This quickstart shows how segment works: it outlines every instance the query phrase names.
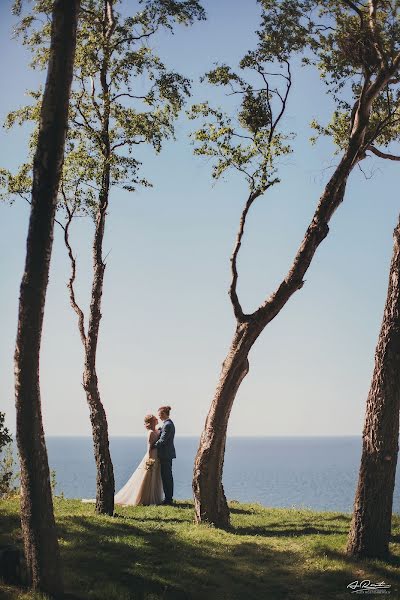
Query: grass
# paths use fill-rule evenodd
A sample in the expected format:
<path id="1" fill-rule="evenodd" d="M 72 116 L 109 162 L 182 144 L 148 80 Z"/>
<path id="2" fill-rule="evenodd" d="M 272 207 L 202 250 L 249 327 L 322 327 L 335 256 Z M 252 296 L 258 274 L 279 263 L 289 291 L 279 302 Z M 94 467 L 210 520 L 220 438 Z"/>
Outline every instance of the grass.
<path id="1" fill-rule="evenodd" d="M 400 599 L 400 514 L 394 517 L 390 559 L 386 562 L 374 560 L 355 560 L 345 555 L 344 551 L 351 515 L 338 513 L 319 513 L 308 510 L 266 508 L 256 504 L 231 503 L 232 528 L 228 531 L 193 524 L 193 506 L 191 502 L 179 502 L 176 507 L 118 507 L 116 517 L 100 517 L 94 514 L 94 507 L 75 500 L 56 499 L 55 507 L 64 571 L 66 598 L 89 600 L 317 600 L 349 598 L 348 582 L 364 579 L 391 584 L 391 600 Z M 17 499 L 0 501 L 0 543 L 9 542 L 21 544 Z M 6 600 L 38 600 L 44 597 L 16 587 L 0 585 L 0 598 Z"/>

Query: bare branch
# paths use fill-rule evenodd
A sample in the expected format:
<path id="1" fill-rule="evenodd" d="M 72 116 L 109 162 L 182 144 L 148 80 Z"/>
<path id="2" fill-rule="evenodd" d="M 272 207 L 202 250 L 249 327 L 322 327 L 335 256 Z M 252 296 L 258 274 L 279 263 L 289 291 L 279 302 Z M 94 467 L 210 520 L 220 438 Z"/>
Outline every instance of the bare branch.
<path id="1" fill-rule="evenodd" d="M 285 94 L 282 99 L 281 95 L 279 95 L 281 102 L 281 109 L 277 117 L 273 123 L 272 122 L 269 138 L 269 143 L 271 143 L 275 130 L 281 119 L 285 111 L 288 98 L 292 83 L 290 65 L 288 61 L 285 61 L 287 68 L 287 84 Z"/>
<path id="2" fill-rule="evenodd" d="M 83 346 L 86 348 L 87 337 L 86 337 L 84 321 L 84 313 L 77 303 L 75 295 L 74 284 L 76 277 L 76 260 L 73 254 L 69 239 L 69 230 L 76 208 L 70 209 L 68 203 L 65 193 L 61 186 L 61 190 L 64 198 L 65 207 L 68 217 L 65 227 L 57 220 L 57 223 L 61 226 L 64 231 L 64 241 L 70 261 L 71 267 L 71 274 L 67 286 L 69 290 L 70 302 L 71 306 L 78 316 L 78 328 Z"/>
<path id="3" fill-rule="evenodd" d="M 350 0 L 343 0 L 344 4 L 351 8 L 353 11 L 357 13 L 360 19 L 362 25 L 363 23 L 363 14 L 361 10 L 355 3 Z"/>
<path id="4" fill-rule="evenodd" d="M 148 38 L 155 34 L 157 32 L 159 28 L 159 24 L 158 24 L 154 27 L 148 32 L 147 33 L 143 33 L 139 35 L 135 36 L 132 36 L 130 39 L 133 41 L 138 41 L 143 39 Z"/>
<path id="5" fill-rule="evenodd" d="M 118 148 L 127 145 L 138 145 L 146 142 L 146 140 L 144 139 L 136 140 L 128 139 L 130 140 L 125 140 L 113 145 L 111 148 L 111 151 L 113 151 Z"/>
<path id="6" fill-rule="evenodd" d="M 240 219 L 239 228 L 232 256 L 231 257 L 231 268 L 232 278 L 229 293 L 236 319 L 241 324 L 244 320 L 244 315 L 237 293 L 237 283 L 238 279 L 237 264 L 237 259 L 241 244 L 248 213 L 253 203 L 260 194 L 262 193 L 258 190 L 256 191 L 251 191 Z"/>
<path id="7" fill-rule="evenodd" d="M 395 161 L 400 161 L 400 156 L 398 156 L 388 153 L 383 152 L 371 145 L 369 146 L 368 146 L 366 150 L 371 152 L 377 156 L 384 159 Z"/>
<path id="8" fill-rule="evenodd" d="M 97 101 L 96 102 L 95 93 L 96 93 L 95 86 L 94 78 L 92 76 L 90 77 L 91 83 L 91 98 L 93 106 L 94 107 L 99 120 L 101 121 L 102 120 L 102 116 L 101 112 L 100 107 Z"/>
<path id="9" fill-rule="evenodd" d="M 90 10 L 91 9 L 84 8 L 81 4 L 80 9 L 80 11 L 88 15 L 94 19 L 95 20 L 97 20 L 97 16 L 95 12 Z"/>
<path id="10" fill-rule="evenodd" d="M 103 143 L 103 141 L 100 134 L 99 133 L 89 122 L 84 113 L 81 109 L 79 101 L 78 101 L 77 105 L 77 109 L 84 122 L 84 123 L 79 124 L 81 123 L 77 122 L 73 119 L 72 119 L 75 124 L 79 126 L 86 127 L 90 132 L 96 136 L 101 146 Z"/>
<path id="11" fill-rule="evenodd" d="M 32 204 L 31 200 L 22 192 L 18 191 L 15 193 L 18 195 L 25 201 L 30 205 Z"/>
<path id="12" fill-rule="evenodd" d="M 112 96 L 110 100 L 111 102 L 116 100 L 119 98 L 124 97 L 128 97 L 134 99 L 140 99 L 144 100 L 149 96 L 139 96 L 133 95 L 129 93 L 121 93 L 114 96 Z"/>

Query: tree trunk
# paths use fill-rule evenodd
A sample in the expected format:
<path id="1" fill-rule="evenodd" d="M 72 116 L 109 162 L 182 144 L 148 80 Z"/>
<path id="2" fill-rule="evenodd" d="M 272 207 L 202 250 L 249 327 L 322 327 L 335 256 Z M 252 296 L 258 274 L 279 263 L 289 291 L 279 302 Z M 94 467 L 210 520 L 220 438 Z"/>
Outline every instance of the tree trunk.
<path id="1" fill-rule="evenodd" d="M 385 558 L 389 555 L 393 497 L 398 450 L 400 395 L 400 221 L 394 231 L 394 245 L 389 277 L 389 283 L 384 315 L 375 355 L 375 367 L 367 402 L 363 436 L 363 448 L 353 515 L 347 548 L 348 554 L 363 557 Z"/>
<path id="2" fill-rule="evenodd" d="M 219 382 L 206 422 L 201 438 L 199 448 L 195 460 L 193 479 L 193 488 L 195 503 L 196 522 L 207 522 L 223 528 L 229 526 L 229 510 L 226 500 L 222 483 L 222 477 L 227 427 L 231 410 L 238 388 L 249 370 L 248 353 L 261 331 L 259 326 L 247 323 L 238 325 L 228 354 L 223 364 Z"/>
<path id="3" fill-rule="evenodd" d="M 69 240 L 69 229 L 76 209 L 69 209 L 67 198 L 63 195 L 68 217 L 64 232 L 64 239 L 71 265 L 71 275 L 68 285 L 71 305 L 78 317 L 78 328 L 84 349 L 83 385 L 89 407 L 97 475 L 96 494 L 96 513 L 112 515 L 114 511 L 114 498 L 115 486 L 113 468 L 109 448 L 108 427 L 106 415 L 100 396 L 96 368 L 97 348 L 101 316 L 101 303 L 106 265 L 103 259 L 103 244 L 111 180 L 111 147 L 109 130 L 111 101 L 107 79 L 111 54 L 110 39 L 116 25 L 113 12 L 113 0 L 104 0 L 103 27 L 103 36 L 101 44 L 103 55 L 99 76 L 103 97 L 103 111 L 101 115 L 100 147 L 102 158 L 102 178 L 96 213 L 93 247 L 93 275 L 88 330 L 86 335 L 84 320 L 85 316 L 75 297 L 74 284 L 76 276 L 76 262 Z M 95 102 L 96 111 L 101 110 Z"/>
<path id="4" fill-rule="evenodd" d="M 102 182 L 96 218 L 95 232 L 93 246 L 93 277 L 88 332 L 85 342 L 85 363 L 83 377 L 83 383 L 89 407 L 97 475 L 96 482 L 96 513 L 113 515 L 114 509 L 115 480 L 109 446 L 108 427 L 106 415 L 100 396 L 96 367 L 96 362 L 98 338 L 101 316 L 101 301 L 103 289 L 105 266 L 103 258 L 103 244 L 111 180 L 111 169 L 110 165 L 111 149 L 109 130 L 110 122 L 110 101 L 109 85 L 107 78 L 111 53 L 110 39 L 115 28 L 115 21 L 113 13 L 113 2 L 109 0 L 104 0 L 103 43 L 103 58 L 99 76 L 103 95 L 103 108 L 101 137 L 102 141 L 103 167 Z"/>
<path id="5" fill-rule="evenodd" d="M 115 487 L 113 467 L 109 448 L 108 427 L 106 414 L 99 395 L 97 376 L 95 366 L 90 366 L 90 362 L 86 359 L 85 364 L 84 379 L 84 386 L 90 411 L 90 417 L 92 428 L 92 434 L 97 476 L 96 479 L 96 512 L 103 514 L 113 515 L 114 509 L 114 499 Z"/>
<path id="6" fill-rule="evenodd" d="M 88 333 L 85 345 L 85 364 L 83 376 L 83 384 L 89 406 L 97 474 L 96 497 L 96 509 L 97 513 L 112 515 L 114 511 L 114 500 L 115 486 L 113 468 L 109 448 L 108 427 L 106 415 L 100 396 L 96 368 L 97 345 L 101 316 L 101 301 L 103 289 L 104 275 L 106 265 L 103 260 L 102 251 L 109 194 L 110 178 L 110 169 L 108 161 L 105 161 L 102 189 L 100 193 L 93 247 L 93 267 L 94 271 L 92 287 Z"/>
<path id="7" fill-rule="evenodd" d="M 37 147 L 33 167 L 32 201 L 27 243 L 25 268 L 20 290 L 18 326 L 15 355 L 15 390 L 17 422 L 15 427 L 21 466 L 21 521 L 29 580 L 32 586 L 52 596 L 56 596 L 62 592 L 62 578 L 50 483 L 48 460 L 42 421 L 39 379 L 39 359 L 44 310 L 53 238 L 53 230 L 57 196 L 62 166 L 68 115 L 68 107 L 76 42 L 79 0 L 56 0 L 53 9 L 50 54 L 47 78 L 43 98 Z"/>

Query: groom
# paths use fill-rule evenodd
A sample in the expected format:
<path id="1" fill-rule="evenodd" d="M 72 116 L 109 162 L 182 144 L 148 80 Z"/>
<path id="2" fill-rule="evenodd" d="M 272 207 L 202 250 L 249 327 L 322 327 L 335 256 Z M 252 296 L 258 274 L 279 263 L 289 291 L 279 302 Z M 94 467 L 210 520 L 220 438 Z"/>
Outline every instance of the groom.
<path id="1" fill-rule="evenodd" d="M 176 458 L 174 443 L 175 428 L 173 423 L 169 416 L 171 408 L 170 406 L 163 406 L 158 409 L 158 415 L 163 424 L 159 439 L 153 444 L 152 448 L 157 448 L 161 469 L 161 476 L 165 498 L 162 504 L 167 505 L 173 505 L 173 486 L 172 463 L 172 459 Z"/>

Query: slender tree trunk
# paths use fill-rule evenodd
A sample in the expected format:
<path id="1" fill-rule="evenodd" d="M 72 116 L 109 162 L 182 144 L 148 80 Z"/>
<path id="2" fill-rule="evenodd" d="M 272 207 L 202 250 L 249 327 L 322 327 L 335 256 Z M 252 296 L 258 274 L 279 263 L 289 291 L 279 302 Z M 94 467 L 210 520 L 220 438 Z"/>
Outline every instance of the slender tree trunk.
<path id="1" fill-rule="evenodd" d="M 389 283 L 384 315 L 375 355 L 375 367 L 367 402 L 363 436 L 362 456 L 353 514 L 347 549 L 348 554 L 363 557 L 385 558 L 389 555 L 393 497 L 398 450 L 400 395 L 400 221 L 394 231 L 394 245 L 389 277 Z"/>
<path id="2" fill-rule="evenodd" d="M 83 384 L 89 406 L 97 474 L 96 497 L 96 512 L 104 514 L 112 515 L 114 511 L 114 500 L 115 486 L 113 468 L 109 448 L 108 427 L 106 415 L 100 396 L 96 368 L 96 360 L 99 329 L 101 317 L 101 301 L 103 288 L 105 265 L 102 256 L 102 250 L 109 190 L 110 176 L 109 167 L 106 163 L 97 217 L 93 248 L 93 257 L 94 275 L 93 279 L 88 332 L 85 347 L 85 363 L 83 377 Z"/>
<path id="3" fill-rule="evenodd" d="M 28 235 L 25 268 L 20 290 L 19 314 L 15 356 L 15 387 L 17 422 L 17 441 L 21 464 L 21 520 L 27 566 L 31 585 L 52 596 L 56 596 L 62 592 L 62 575 L 54 516 L 47 454 L 42 421 L 39 379 L 39 359 L 44 310 L 53 238 L 53 230 L 57 196 L 62 166 L 68 115 L 68 106 L 76 41 L 79 0 L 56 0 L 53 9 L 50 55 L 47 78 L 43 98 L 37 148 L 34 160 L 31 214 Z"/>

